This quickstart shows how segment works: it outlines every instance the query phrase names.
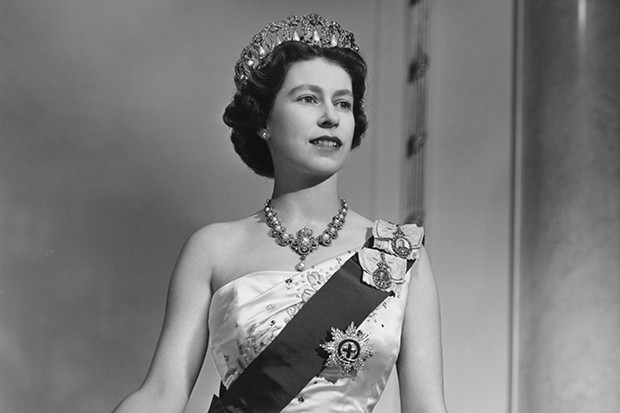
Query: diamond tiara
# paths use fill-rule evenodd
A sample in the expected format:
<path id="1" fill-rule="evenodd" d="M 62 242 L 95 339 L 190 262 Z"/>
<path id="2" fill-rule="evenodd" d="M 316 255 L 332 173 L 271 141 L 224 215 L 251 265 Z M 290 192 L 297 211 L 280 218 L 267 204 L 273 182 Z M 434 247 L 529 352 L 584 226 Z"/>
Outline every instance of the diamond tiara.
<path id="1" fill-rule="evenodd" d="M 242 50 L 241 56 L 235 66 L 235 75 L 234 80 L 239 90 L 244 86 L 252 71 L 268 63 L 271 57 L 271 53 L 275 47 L 286 41 L 298 41 L 323 48 L 340 47 L 350 49 L 358 53 L 359 48 L 355 41 L 353 33 L 343 28 L 336 21 L 329 21 L 317 14 L 309 14 L 301 16 L 294 15 L 280 21 L 271 23 L 253 37 L 249 45 Z"/>

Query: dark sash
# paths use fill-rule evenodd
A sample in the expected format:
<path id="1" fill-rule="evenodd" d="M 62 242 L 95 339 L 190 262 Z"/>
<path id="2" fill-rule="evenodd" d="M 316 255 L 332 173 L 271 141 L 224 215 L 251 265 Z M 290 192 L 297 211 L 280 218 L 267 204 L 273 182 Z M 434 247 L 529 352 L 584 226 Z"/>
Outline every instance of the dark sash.
<path id="1" fill-rule="evenodd" d="M 208 413 L 256 413 L 279 412 L 319 373 L 324 366 L 326 354 L 319 344 L 329 341 L 331 328 L 337 328 L 344 331 L 352 322 L 358 327 L 367 317 L 390 293 L 375 288 L 361 281 L 362 270 L 356 253 L 319 289 L 287 324 L 275 339 L 257 356 L 228 389 L 220 393 L 220 399 L 215 395 Z M 414 262 L 408 261 L 407 271 Z"/>

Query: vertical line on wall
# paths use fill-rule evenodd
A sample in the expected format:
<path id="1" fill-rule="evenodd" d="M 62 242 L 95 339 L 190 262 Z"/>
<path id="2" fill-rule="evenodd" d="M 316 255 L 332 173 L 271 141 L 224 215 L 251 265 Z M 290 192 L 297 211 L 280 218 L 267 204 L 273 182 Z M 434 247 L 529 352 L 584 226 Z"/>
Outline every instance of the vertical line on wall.
<path id="1" fill-rule="evenodd" d="M 403 144 L 405 148 L 403 191 L 405 195 L 404 207 L 405 211 L 405 221 L 420 224 L 424 222 L 425 151 L 427 135 L 427 93 L 426 76 L 428 65 L 427 40 L 427 0 L 410 0 L 408 7 L 406 28 L 407 27 L 406 51 L 408 71 L 405 102 L 406 134 Z"/>
<path id="2" fill-rule="evenodd" d="M 374 116 L 371 120 L 372 131 L 376 134 L 370 138 L 376 141 L 372 143 L 375 152 L 373 159 L 376 165 L 375 170 L 376 191 L 373 199 L 377 214 L 385 219 L 401 221 L 403 214 L 402 203 L 403 195 L 403 169 L 402 165 L 404 161 L 403 138 L 404 115 L 406 54 L 404 52 L 405 34 L 402 17 L 406 14 L 406 2 L 403 0 L 386 2 L 377 1 L 373 4 L 377 19 L 375 38 L 377 45 L 376 55 L 373 60 L 376 77 L 370 79 L 375 87 L 374 99 L 371 103 L 370 107 Z"/>
<path id="3" fill-rule="evenodd" d="M 378 155 L 380 152 L 378 134 L 378 129 L 376 123 L 372 128 L 375 135 L 373 141 L 373 156 L 370 157 L 371 161 L 371 173 L 372 181 L 371 188 L 373 196 L 370 197 L 371 209 L 371 215 L 373 218 L 378 216 L 379 210 L 377 193 L 379 193 Z M 375 1 L 374 21 L 373 44 L 375 60 L 375 67 L 379 68 L 379 64 L 381 57 L 381 22 L 382 18 L 381 1 Z M 375 78 L 375 86 L 373 96 L 373 102 L 379 102 L 379 91 L 381 87 Z M 373 112 L 374 114 L 374 119 L 379 119 L 379 105 L 375 103 Z M 370 132 L 367 130 L 366 135 Z"/>
<path id="4" fill-rule="evenodd" d="M 408 171 L 408 164 L 407 159 L 401 157 L 400 162 L 401 190 L 403 195 L 400 200 L 400 214 L 404 216 L 405 222 L 408 214 L 408 196 L 407 189 L 410 184 L 410 177 Z M 405 92 L 401 109 L 402 113 L 402 128 L 404 135 L 400 140 L 401 148 L 406 150 L 406 135 L 409 130 L 409 117 L 410 102 L 409 83 L 406 75 L 402 86 Z M 402 52 L 405 57 L 404 63 L 406 67 L 409 63 L 412 34 L 412 26 L 411 22 L 409 1 L 405 1 L 406 4 L 405 13 L 403 13 L 403 19 L 405 38 L 402 47 Z"/>
<path id="5" fill-rule="evenodd" d="M 522 49 L 523 45 L 522 1 L 514 0 L 513 5 L 512 79 L 511 120 L 512 147 L 511 168 L 511 193 L 510 212 L 511 216 L 510 241 L 510 250 L 509 258 L 510 262 L 509 323 L 509 352 L 508 381 L 509 385 L 508 394 L 508 413 L 518 413 L 519 370 L 519 341 L 520 307 L 519 302 L 520 281 L 519 277 L 520 273 L 521 206 L 522 195 L 521 191 L 522 185 L 522 118 L 523 102 L 522 93 L 523 53 Z"/>

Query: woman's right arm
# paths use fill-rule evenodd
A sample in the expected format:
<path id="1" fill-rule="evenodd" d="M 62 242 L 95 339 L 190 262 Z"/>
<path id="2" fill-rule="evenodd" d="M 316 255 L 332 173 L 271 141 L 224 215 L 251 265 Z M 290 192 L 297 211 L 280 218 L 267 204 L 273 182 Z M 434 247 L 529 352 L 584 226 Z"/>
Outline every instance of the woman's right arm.
<path id="1" fill-rule="evenodd" d="M 168 293 L 164 322 L 152 362 L 145 380 L 139 389 L 124 399 L 113 413 L 132 413 L 183 412 L 200 371 L 206 351 L 208 340 L 207 322 L 211 293 L 210 281 L 213 266 L 209 259 L 213 251 L 213 230 L 207 226 L 190 237 L 184 246 L 171 278 Z"/>

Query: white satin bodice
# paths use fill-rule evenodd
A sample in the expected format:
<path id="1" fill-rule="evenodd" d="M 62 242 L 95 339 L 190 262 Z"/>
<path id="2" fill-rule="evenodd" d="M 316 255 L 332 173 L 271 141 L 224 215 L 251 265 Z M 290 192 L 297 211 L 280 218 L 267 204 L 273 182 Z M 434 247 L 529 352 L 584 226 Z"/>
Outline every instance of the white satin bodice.
<path id="1" fill-rule="evenodd" d="M 209 316 L 209 326 L 212 355 L 222 382 L 228 387 L 254 358 L 265 348 L 304 304 L 340 267 L 345 261 L 359 250 L 352 250 L 300 272 L 272 271 L 263 271 L 251 273 L 234 280 L 217 290 L 213 296 Z M 402 326 L 409 281 L 409 273 L 396 295 L 387 297 L 357 328 L 368 334 L 373 355 L 366 360 L 364 369 L 353 378 L 343 377 L 335 366 L 324 368 L 288 405 L 282 412 L 370 413 L 382 394 L 399 352 Z"/>

